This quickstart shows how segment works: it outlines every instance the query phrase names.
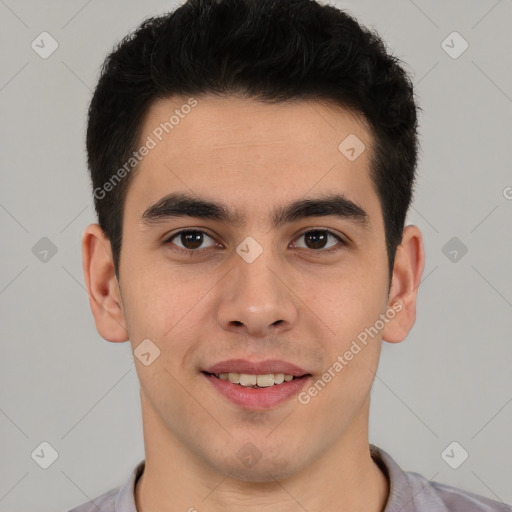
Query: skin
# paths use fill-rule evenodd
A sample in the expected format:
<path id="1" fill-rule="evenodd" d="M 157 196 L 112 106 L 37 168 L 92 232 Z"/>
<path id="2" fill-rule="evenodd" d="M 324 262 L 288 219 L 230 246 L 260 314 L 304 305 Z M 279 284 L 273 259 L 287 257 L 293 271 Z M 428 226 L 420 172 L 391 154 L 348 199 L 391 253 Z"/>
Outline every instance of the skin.
<path id="1" fill-rule="evenodd" d="M 143 159 L 128 190 L 123 217 L 123 237 L 119 283 L 115 275 L 110 244 L 97 224 L 88 225 L 82 240 L 84 274 L 97 331 L 110 342 L 130 342 L 133 350 L 145 339 L 153 340 L 161 354 L 149 367 L 134 358 L 139 380 L 147 467 L 135 488 L 138 511 L 241 511 L 383 511 L 389 494 L 388 480 L 369 455 L 368 434 L 370 395 L 383 340 L 393 344 L 403 341 L 415 323 L 417 293 L 425 262 L 421 231 L 414 225 L 406 226 L 396 256 L 390 293 L 382 211 L 368 172 L 373 141 L 362 119 L 335 105 L 315 101 L 273 105 L 233 97 L 222 98 L 198 97 L 198 105 Z M 200 371 L 213 364 L 233 357 L 254 360 L 281 359 L 297 364 L 318 380 L 363 330 L 372 325 L 395 304 L 403 307 L 367 345 L 306 405 L 293 398 L 264 412 L 244 410 L 221 397 Z M 327 216 L 303 219 L 272 229 L 268 211 L 290 201 L 329 192 L 341 192 L 368 212 L 372 229 L 365 231 L 349 220 Z M 182 192 L 221 202 L 247 216 L 245 224 L 235 227 L 215 221 L 187 217 L 171 219 L 148 228 L 141 220 L 142 212 L 170 192 Z M 155 101 L 144 120 L 141 142 L 189 98 L 175 97 Z M 178 237 L 167 243 L 171 235 L 185 228 L 202 229 L 206 234 L 197 257 L 182 256 L 171 249 L 196 247 Z M 334 237 L 318 248 L 304 233 L 313 228 L 330 229 L 350 242 L 333 255 L 323 252 L 339 244 Z M 349 134 L 357 134 L 367 149 L 352 163 L 337 148 Z M 236 253 L 237 246 L 249 235 L 263 247 L 263 253 L 250 265 Z M 262 458 L 249 468 L 236 453 L 249 442 L 256 446 Z"/>

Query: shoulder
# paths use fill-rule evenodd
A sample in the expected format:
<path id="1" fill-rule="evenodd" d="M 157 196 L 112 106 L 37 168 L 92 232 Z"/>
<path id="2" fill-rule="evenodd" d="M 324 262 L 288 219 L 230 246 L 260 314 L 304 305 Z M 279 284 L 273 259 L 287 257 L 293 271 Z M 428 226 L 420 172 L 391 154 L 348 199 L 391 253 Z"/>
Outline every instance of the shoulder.
<path id="1" fill-rule="evenodd" d="M 425 512 L 434 510 L 450 512 L 512 512 L 512 507 L 501 502 L 452 486 L 433 481 L 429 481 L 423 476 L 415 472 L 405 472 L 406 477 L 411 489 L 416 512 Z"/>
<path id="2" fill-rule="evenodd" d="M 135 501 L 135 485 L 138 479 L 143 473 L 145 466 L 145 459 L 142 459 L 132 470 L 127 479 L 123 485 L 108 491 L 94 499 L 84 503 L 74 508 L 68 512 L 133 512 L 137 512 Z"/>
<path id="3" fill-rule="evenodd" d="M 93 500 L 84 503 L 67 512 L 115 512 L 115 502 L 119 492 L 120 487 L 112 489 L 101 495 Z"/>
<path id="4" fill-rule="evenodd" d="M 512 512 L 512 507 L 499 501 L 493 500 L 456 487 L 429 480 L 419 473 L 411 471 L 404 471 L 392 457 L 383 449 L 371 443 L 370 448 L 371 456 L 387 476 L 390 483 L 390 493 L 384 512 L 495 512 Z"/>

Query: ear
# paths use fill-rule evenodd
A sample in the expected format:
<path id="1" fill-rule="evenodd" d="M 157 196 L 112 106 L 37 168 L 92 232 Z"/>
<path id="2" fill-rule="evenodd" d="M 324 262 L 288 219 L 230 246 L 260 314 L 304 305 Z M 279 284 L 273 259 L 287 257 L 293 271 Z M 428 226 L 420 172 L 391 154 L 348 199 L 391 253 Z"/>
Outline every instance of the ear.
<path id="1" fill-rule="evenodd" d="M 86 287 L 88 292 L 90 305 L 98 332 L 105 340 L 113 342 L 123 342 L 129 340 L 119 287 L 115 273 L 110 242 L 98 224 L 91 224 L 85 230 L 82 236 L 82 246 L 83 268 Z"/>
<path id="2" fill-rule="evenodd" d="M 391 287 L 388 300 L 388 310 L 394 309 L 395 315 L 385 326 L 382 332 L 382 340 L 392 343 L 397 343 L 404 340 L 415 323 L 416 317 L 416 299 L 424 268 L 424 250 L 421 232 L 417 226 L 411 225 L 405 227 L 401 243 L 397 248 L 394 265 Z"/>

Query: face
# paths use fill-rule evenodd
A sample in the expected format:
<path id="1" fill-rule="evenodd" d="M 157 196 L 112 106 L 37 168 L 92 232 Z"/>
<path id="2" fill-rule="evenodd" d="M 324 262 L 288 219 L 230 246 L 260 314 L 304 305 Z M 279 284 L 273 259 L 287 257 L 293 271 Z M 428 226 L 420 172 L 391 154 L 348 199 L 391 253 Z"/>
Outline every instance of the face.
<path id="1" fill-rule="evenodd" d="M 406 322 L 398 304 L 405 287 L 395 282 L 388 297 L 387 258 L 381 207 L 368 173 L 372 140 L 362 120 L 337 107 L 313 101 L 274 105 L 233 98 L 197 97 L 194 108 L 183 108 L 189 98 L 172 98 L 154 102 L 144 122 L 141 145 L 151 139 L 156 143 L 142 160 L 127 192 L 123 222 L 123 239 L 120 263 L 118 323 L 126 328 L 133 350 L 145 353 L 146 364 L 135 358 L 140 385 L 146 436 L 153 434 L 189 452 L 193 459 L 208 468 L 246 480 L 263 481 L 270 473 L 279 479 L 312 466 L 339 444 L 352 445 L 367 436 L 369 394 L 379 360 L 382 338 L 400 342 L 412 324 L 410 311 Z M 247 388 L 210 374 L 230 373 L 256 374 L 283 373 L 297 377 L 269 387 Z M 349 135 L 366 146 L 357 159 L 342 143 Z M 158 129 L 177 109 L 182 113 L 170 133 Z M 193 200 L 218 204 L 219 208 L 193 206 Z M 173 193 L 186 196 L 192 201 L 171 202 Z M 299 205 L 290 213 L 289 204 L 310 199 L 309 206 Z M 108 340 L 108 329 L 97 324 Z M 265 387 L 268 378 L 255 378 Z"/>

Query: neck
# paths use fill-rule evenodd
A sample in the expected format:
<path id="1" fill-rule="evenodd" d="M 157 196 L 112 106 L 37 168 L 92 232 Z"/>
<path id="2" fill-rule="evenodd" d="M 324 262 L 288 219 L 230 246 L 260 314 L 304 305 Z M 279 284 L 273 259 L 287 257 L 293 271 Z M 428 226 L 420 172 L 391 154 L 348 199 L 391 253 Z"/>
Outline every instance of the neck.
<path id="1" fill-rule="evenodd" d="M 210 512 L 228 512 L 243 509 L 248 511 L 287 512 L 296 511 L 298 507 L 309 511 L 328 510 L 383 512 L 389 495 L 389 483 L 387 478 L 370 456 L 368 438 L 368 415 L 369 401 L 341 439 L 301 471 L 282 478 L 273 478 L 271 474 L 265 481 L 245 481 L 222 474 L 213 467 L 204 463 L 163 425 L 148 403 L 143 401 L 144 435 L 146 454 L 145 470 L 136 485 L 135 499 L 138 512 L 150 512 L 156 510 L 163 512 L 206 510 Z"/>

